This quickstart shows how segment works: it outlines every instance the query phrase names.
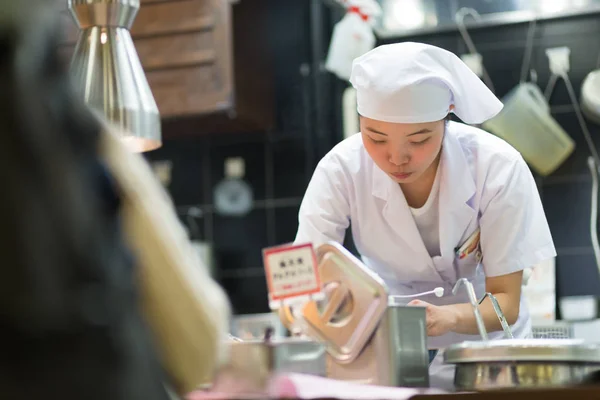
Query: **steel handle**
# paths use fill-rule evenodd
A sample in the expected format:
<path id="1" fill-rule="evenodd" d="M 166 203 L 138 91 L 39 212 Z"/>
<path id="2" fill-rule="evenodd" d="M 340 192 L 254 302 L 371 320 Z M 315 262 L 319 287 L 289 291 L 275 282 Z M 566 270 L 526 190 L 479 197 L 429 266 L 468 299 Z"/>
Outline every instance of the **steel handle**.
<path id="1" fill-rule="evenodd" d="M 482 316 L 478 306 L 477 298 L 472 283 L 465 278 L 460 278 L 456 283 L 452 291 L 455 296 L 458 290 L 461 285 L 464 285 L 468 295 L 470 303 L 473 308 L 473 311 L 477 325 L 480 335 L 484 341 L 488 341 L 488 336 Z"/>
<path id="2" fill-rule="evenodd" d="M 486 297 L 489 297 L 492 304 L 494 310 L 500 322 L 506 337 L 510 339 L 514 338 L 512 331 L 507 321 L 497 300 L 493 294 L 486 292 L 482 298 L 479 302 L 480 305 L 484 301 Z"/>

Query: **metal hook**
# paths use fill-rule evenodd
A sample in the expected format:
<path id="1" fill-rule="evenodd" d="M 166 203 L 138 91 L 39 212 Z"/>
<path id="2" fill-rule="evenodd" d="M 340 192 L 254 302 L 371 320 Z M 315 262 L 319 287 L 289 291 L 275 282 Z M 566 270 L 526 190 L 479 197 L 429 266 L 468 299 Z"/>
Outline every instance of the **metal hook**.
<path id="1" fill-rule="evenodd" d="M 510 339 L 514 338 L 511 328 L 507 322 L 505 317 L 497 300 L 492 293 L 486 292 L 479 302 L 479 306 L 484 301 L 486 297 L 489 297 L 492 303 L 495 312 L 500 322 L 506 337 Z"/>
<path id="2" fill-rule="evenodd" d="M 463 7 L 459 9 L 455 15 L 455 21 L 457 25 L 459 31 L 468 49 L 471 54 L 478 54 L 477 50 L 473 42 L 464 22 L 464 18 L 468 15 L 471 15 L 476 21 L 480 21 L 481 17 L 479 13 L 475 9 L 468 7 Z M 484 65 L 482 63 L 482 69 L 483 79 L 485 83 L 492 92 L 495 92 L 495 89 L 491 79 Z"/>
<path id="3" fill-rule="evenodd" d="M 471 15 L 477 22 L 481 19 L 480 15 L 477 11 L 472 8 L 467 7 L 463 7 L 457 11 L 455 16 L 455 20 L 458 26 L 459 31 L 465 42 L 470 53 L 477 53 L 475 46 L 467 30 L 465 25 L 464 20 L 467 15 Z"/>
<path id="4" fill-rule="evenodd" d="M 559 76 L 553 73 L 550 77 L 545 89 L 544 90 L 544 98 L 545 96 L 547 102 L 549 103 L 553 92 L 557 82 L 558 82 Z"/>
<path id="5" fill-rule="evenodd" d="M 538 20 L 534 17 L 531 21 L 528 29 L 527 38 L 524 56 L 521 69 L 520 82 L 524 82 L 527 78 L 528 71 L 531 65 L 531 58 L 534 45 L 534 39 L 537 21 Z M 530 70 L 531 79 L 535 81 L 537 80 L 537 72 L 534 70 Z"/>
<path id="6" fill-rule="evenodd" d="M 472 306 L 479 332 L 483 340 L 487 342 L 488 337 L 484 322 L 479 309 L 478 304 L 477 298 L 472 284 L 469 280 L 465 278 L 460 278 L 456 283 L 452 291 L 453 295 L 457 295 L 456 294 L 461 285 L 465 286 L 470 302 Z"/>
<path id="7" fill-rule="evenodd" d="M 202 210 L 198 207 L 192 206 L 187 209 L 186 213 L 186 220 L 188 223 L 190 231 L 190 235 L 192 238 L 196 238 L 200 237 L 200 230 L 195 218 L 200 218 L 203 214 Z"/>

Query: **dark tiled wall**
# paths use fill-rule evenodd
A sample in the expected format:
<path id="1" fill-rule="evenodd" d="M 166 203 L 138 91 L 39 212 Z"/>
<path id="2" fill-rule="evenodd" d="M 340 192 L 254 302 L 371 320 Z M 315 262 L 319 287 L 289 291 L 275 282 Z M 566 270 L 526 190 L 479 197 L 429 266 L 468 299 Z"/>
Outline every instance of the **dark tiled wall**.
<path id="1" fill-rule="evenodd" d="M 173 160 L 172 180 L 168 188 L 183 221 L 187 223 L 185 214 L 189 207 L 199 206 L 203 216 L 196 219 L 200 227 L 199 239 L 213 244 L 216 272 L 216 276 L 231 296 L 236 312 L 242 313 L 267 312 L 266 284 L 262 264 L 261 248 L 293 241 L 297 224 L 297 215 L 302 195 L 307 183 L 304 140 L 302 136 L 293 134 L 288 137 L 274 136 L 261 133 L 245 133 L 229 137 L 224 141 L 217 137 L 189 140 L 166 141 L 161 149 L 148 155 L 151 160 Z M 224 160 L 228 157 L 244 157 L 246 173 L 245 178 L 252 188 L 254 200 L 252 210 L 244 217 L 221 216 L 214 208 L 213 189 L 224 178 Z"/>
<path id="2" fill-rule="evenodd" d="M 268 44 L 272 50 L 275 65 L 277 128 L 274 132 L 241 132 L 237 134 L 204 135 L 193 138 L 165 140 L 163 148 L 147 154 L 149 161 L 170 160 L 173 164 L 171 182 L 168 188 L 183 222 L 187 224 L 185 214 L 189 207 L 199 207 L 203 217 L 195 219 L 201 229 L 196 239 L 212 243 L 215 262 L 216 276 L 230 296 L 236 313 L 268 312 L 266 285 L 262 263 L 262 248 L 292 241 L 295 235 L 298 209 L 312 166 L 307 165 L 306 134 L 310 101 L 307 97 L 311 89 L 311 80 L 301 71 L 311 64 L 309 1 L 282 2 L 278 0 L 269 0 L 269 30 L 273 33 Z M 230 157 L 243 157 L 245 164 L 245 179 L 252 188 L 254 200 L 252 209 L 247 215 L 240 217 L 222 216 L 214 210 L 213 189 L 224 177 L 224 160 Z"/>
<path id="3" fill-rule="evenodd" d="M 311 52 L 308 2 L 273 2 L 273 12 L 279 17 L 272 19 L 273 51 L 278 55 L 276 73 L 278 128 L 276 132 L 244 133 L 165 142 L 164 148 L 148 155 L 151 160 L 171 159 L 174 165 L 172 182 L 169 189 L 176 204 L 182 212 L 190 205 L 200 205 L 203 211 L 201 239 L 213 243 L 216 256 L 218 279 L 230 294 L 236 313 L 267 312 L 266 288 L 260 252 L 262 248 L 291 241 L 295 235 L 299 203 L 315 163 L 307 162 L 307 150 L 312 151 L 306 140 L 310 126 L 306 123 L 315 115 L 306 96 L 310 83 L 300 72 L 302 64 L 310 64 Z M 586 294 L 600 295 L 600 282 L 594 261 L 589 232 L 591 179 L 585 163 L 589 153 L 563 82 L 559 80 L 551 100 L 553 115 L 577 143 L 576 151 L 555 174 L 545 178 L 537 177 L 545 208 L 558 250 L 557 279 L 559 297 Z M 600 17 L 592 16 L 537 23 L 531 67 L 537 71 L 538 84 L 544 89 L 548 81 L 549 71 L 545 48 L 569 45 L 571 51 L 571 79 L 578 94 L 585 74 L 595 68 L 600 47 Z M 484 29 L 472 31 L 473 40 L 495 85 L 497 95 L 501 97 L 518 83 L 525 46 L 528 24 Z M 223 178 L 223 160 L 231 156 L 243 156 L 246 162 L 246 178 L 253 188 L 255 199 L 253 211 L 243 217 L 223 217 L 213 211 L 212 189 Z M 466 47 L 457 32 L 401 39 L 427 42 L 460 54 L 466 51 Z M 334 100 L 344 85 L 329 75 Z M 587 122 L 595 141 L 600 144 L 599 127 Z M 334 144 L 341 136 L 339 129 L 331 129 L 331 140 Z"/>

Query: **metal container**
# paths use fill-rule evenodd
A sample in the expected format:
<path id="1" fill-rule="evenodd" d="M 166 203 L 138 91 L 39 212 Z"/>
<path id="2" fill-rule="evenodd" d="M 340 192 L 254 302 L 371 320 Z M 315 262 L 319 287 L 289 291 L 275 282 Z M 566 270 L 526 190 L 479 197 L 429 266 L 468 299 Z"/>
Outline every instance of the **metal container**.
<path id="1" fill-rule="evenodd" d="M 258 339 L 264 337 L 264 334 L 267 329 L 271 329 L 273 332 L 273 337 L 280 338 L 287 336 L 285 327 L 283 325 L 277 314 L 273 313 L 260 313 L 258 314 L 253 314 L 237 315 L 232 318 L 231 325 L 231 333 L 235 336 L 241 338 L 242 340 L 251 339 Z"/>
<path id="2" fill-rule="evenodd" d="M 386 310 L 373 334 L 362 350 L 352 362 L 347 363 L 329 354 L 327 358 L 327 376 L 335 379 L 377 385 L 401 387 L 429 387 L 428 365 L 429 361 L 426 338 L 425 310 L 419 307 L 389 306 Z"/>
<path id="3" fill-rule="evenodd" d="M 301 373 L 322 376 L 326 376 L 326 352 L 323 344 L 306 338 L 271 338 L 273 339 L 230 340 L 230 369 L 252 380 L 259 387 L 263 387 L 273 373 Z"/>
<path id="4" fill-rule="evenodd" d="M 318 247 L 317 252 L 321 280 L 329 297 L 323 306 L 311 300 L 302 307 L 300 324 L 305 334 L 325 344 L 327 351 L 327 376 L 333 379 L 388 386 L 429 387 L 427 338 L 426 333 L 425 308 L 389 305 L 388 289 L 382 280 L 342 246 L 336 243 L 329 243 Z M 279 314 L 293 319 L 291 311 Z M 285 326 L 294 325 L 294 321 L 284 321 Z"/>
<path id="5" fill-rule="evenodd" d="M 454 384 L 457 390 L 477 391 L 512 388 L 545 388 L 581 384 L 592 372 L 600 370 L 600 344 L 587 344 L 580 340 L 564 339 L 507 339 L 505 340 L 474 342 L 465 342 L 449 347 L 444 354 L 444 362 L 456 365 Z"/>

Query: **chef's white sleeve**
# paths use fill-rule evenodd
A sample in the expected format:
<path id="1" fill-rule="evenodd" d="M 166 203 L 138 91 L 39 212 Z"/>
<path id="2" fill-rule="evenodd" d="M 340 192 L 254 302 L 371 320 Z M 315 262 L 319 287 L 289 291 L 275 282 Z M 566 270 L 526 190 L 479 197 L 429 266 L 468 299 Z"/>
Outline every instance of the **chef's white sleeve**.
<path id="1" fill-rule="evenodd" d="M 309 183 L 300 207 L 298 220 L 299 224 L 294 244 L 311 243 L 316 247 L 331 240 L 343 244 L 346 230 L 350 223 L 350 209 L 348 195 L 349 181 L 341 166 L 333 157 L 326 157 L 319 162 Z"/>
<path id="2" fill-rule="evenodd" d="M 482 206 L 480 220 L 481 235 L 480 240 L 483 258 L 482 262 L 484 271 L 487 277 L 501 276 L 526 269 L 546 260 L 556 256 L 555 248 L 536 184 L 529 168 L 520 155 L 510 163 L 499 166 L 488 174 L 482 199 Z"/>

